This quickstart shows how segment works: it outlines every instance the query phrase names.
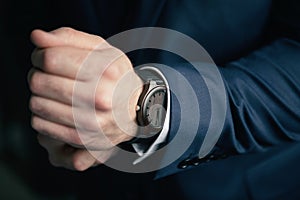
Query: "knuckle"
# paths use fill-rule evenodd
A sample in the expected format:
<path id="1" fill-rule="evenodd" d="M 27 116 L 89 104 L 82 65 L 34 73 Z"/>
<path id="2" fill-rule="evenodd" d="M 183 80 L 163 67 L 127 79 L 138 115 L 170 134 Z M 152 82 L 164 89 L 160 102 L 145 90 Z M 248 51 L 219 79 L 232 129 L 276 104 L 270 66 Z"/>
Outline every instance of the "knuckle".
<path id="1" fill-rule="evenodd" d="M 58 29 L 58 34 L 64 38 L 67 43 L 68 40 L 73 41 L 71 40 L 75 38 L 76 30 L 72 28 L 68 27 L 61 27 L 63 28 Z"/>
<path id="2" fill-rule="evenodd" d="M 83 159 L 80 154 L 74 154 L 73 158 L 72 159 L 72 164 L 74 169 L 78 171 L 82 171 L 86 170 L 89 166 L 86 165 L 83 161 Z"/>
<path id="3" fill-rule="evenodd" d="M 99 93 L 95 95 L 95 107 L 99 109 L 103 109 L 108 110 L 112 108 L 112 100 L 111 95 L 107 92 L 99 92 Z"/>
<path id="4" fill-rule="evenodd" d="M 104 76 L 111 80 L 118 80 L 122 75 L 120 68 L 116 65 L 111 65 L 113 66 L 109 66 L 104 72 Z"/>
<path id="5" fill-rule="evenodd" d="M 34 72 L 32 73 L 30 78 L 29 83 L 30 90 L 34 93 L 38 93 L 40 91 L 41 85 L 41 78 L 40 73 L 36 71 L 37 72 Z"/>
<path id="6" fill-rule="evenodd" d="M 60 28 L 60 31 L 65 34 L 70 35 L 74 34 L 75 32 L 75 30 L 73 28 L 69 27 L 64 27 Z"/>
<path id="7" fill-rule="evenodd" d="M 58 54 L 56 54 L 55 50 L 52 49 L 54 48 L 50 48 L 46 49 L 43 53 L 43 62 L 44 60 L 43 66 L 46 72 L 47 71 L 52 71 L 55 67 L 56 69 L 58 61 L 59 57 L 58 59 Z"/>
<path id="8" fill-rule="evenodd" d="M 29 106 L 31 111 L 33 111 L 31 112 L 40 116 L 48 116 L 50 114 L 48 109 L 47 108 L 47 102 L 44 101 L 38 97 L 34 96 L 32 96 L 30 100 Z"/>
<path id="9" fill-rule="evenodd" d="M 97 118 L 97 122 L 98 121 L 101 132 L 102 133 L 98 133 L 100 134 L 104 136 L 104 135 L 108 135 L 108 129 L 109 131 L 112 125 L 110 121 L 107 117 L 102 116 L 98 116 Z"/>
<path id="10" fill-rule="evenodd" d="M 40 120 L 39 119 L 37 116 L 33 116 L 31 119 L 31 125 L 33 129 L 39 132 L 43 132 L 43 131 Z"/>
<path id="11" fill-rule="evenodd" d="M 38 98 L 34 96 L 33 95 L 30 99 L 29 106 L 30 110 L 35 113 L 40 111 L 41 109 L 41 107 L 38 101 Z"/>
<path id="12" fill-rule="evenodd" d="M 35 73 L 35 69 L 33 68 L 32 68 L 28 71 L 27 76 L 27 83 L 30 85 L 32 78 L 33 74 Z"/>

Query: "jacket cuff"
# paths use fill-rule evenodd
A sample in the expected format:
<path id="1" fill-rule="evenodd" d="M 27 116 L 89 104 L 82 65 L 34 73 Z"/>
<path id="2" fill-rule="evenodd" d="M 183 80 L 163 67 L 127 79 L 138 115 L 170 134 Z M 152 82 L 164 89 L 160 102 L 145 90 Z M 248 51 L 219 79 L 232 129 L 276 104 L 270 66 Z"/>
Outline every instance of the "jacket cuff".
<path id="1" fill-rule="evenodd" d="M 226 156 L 216 144 L 220 137 L 223 129 L 226 116 L 227 104 L 227 98 L 223 80 L 216 66 L 212 66 L 208 63 L 196 63 L 197 68 L 187 63 L 175 66 L 172 68 L 160 65 L 156 66 L 164 74 L 169 84 L 171 96 L 171 104 L 170 128 L 166 146 L 162 149 L 163 155 L 160 160 L 162 168 L 156 173 L 156 178 L 163 177 L 198 165 L 203 162 L 225 158 Z"/>

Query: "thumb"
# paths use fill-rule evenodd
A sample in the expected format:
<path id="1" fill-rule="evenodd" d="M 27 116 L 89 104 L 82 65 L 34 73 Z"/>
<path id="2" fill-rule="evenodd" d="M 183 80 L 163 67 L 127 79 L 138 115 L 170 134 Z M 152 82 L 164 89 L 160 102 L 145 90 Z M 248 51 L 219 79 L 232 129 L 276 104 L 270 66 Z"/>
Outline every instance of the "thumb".
<path id="1" fill-rule="evenodd" d="M 98 36 L 82 32 L 71 28 L 67 28 L 63 27 L 52 31 L 50 32 L 46 32 L 42 30 L 37 29 L 32 31 L 30 36 L 33 43 L 35 45 L 39 48 L 45 48 L 57 46 L 69 46 L 78 48 L 87 49 L 91 50 L 95 48 L 106 41 L 104 39 Z"/>

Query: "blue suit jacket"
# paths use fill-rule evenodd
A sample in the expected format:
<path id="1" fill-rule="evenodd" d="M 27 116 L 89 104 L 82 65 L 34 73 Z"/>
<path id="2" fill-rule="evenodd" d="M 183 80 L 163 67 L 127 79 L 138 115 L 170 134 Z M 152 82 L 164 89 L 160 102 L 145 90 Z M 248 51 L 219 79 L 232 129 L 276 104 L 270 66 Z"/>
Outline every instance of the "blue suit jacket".
<path id="1" fill-rule="evenodd" d="M 240 167 L 249 159 L 253 166 L 257 159 L 251 159 L 251 153 L 263 152 L 274 146 L 281 145 L 287 148 L 300 139 L 300 31 L 300 3 L 296 0 L 281 1 L 277 0 L 227 0 L 192 0 L 188 1 L 148 0 L 132 1 L 128 2 L 115 0 L 108 1 L 75 0 L 71 3 L 66 1 L 59 4 L 63 12 L 54 14 L 58 20 L 54 23 L 52 18 L 53 28 L 59 26 L 71 26 L 106 38 L 121 31 L 131 28 L 157 26 L 177 30 L 191 37 L 204 47 L 213 59 L 218 67 L 226 90 L 226 111 L 224 127 L 217 143 L 207 156 L 201 159 L 197 158 L 211 119 L 211 102 L 209 91 L 202 75 L 193 69 L 189 63 L 168 53 L 149 50 L 133 53 L 129 55 L 135 65 L 147 62 L 163 63 L 173 67 L 178 72 L 185 77 L 192 87 L 199 104 L 196 109 L 190 108 L 189 112 L 182 110 L 181 101 L 188 104 L 190 98 L 185 91 L 181 91 L 181 83 L 174 79 L 174 74 L 167 73 L 162 69 L 173 91 L 171 98 L 171 118 L 168 142 L 172 140 L 178 132 L 179 125 L 185 124 L 183 132 L 187 138 L 194 134 L 189 129 L 189 124 L 195 114 L 196 110 L 200 110 L 201 114 L 195 139 L 189 147 L 176 161 L 164 168 L 157 171 L 156 178 L 162 177 L 191 169 L 189 177 L 195 177 L 195 169 L 202 169 L 202 173 L 198 171 L 196 174 L 202 174 L 202 180 L 209 179 L 213 173 L 222 168 L 225 172 L 240 164 L 231 160 L 240 159 L 239 155 L 243 154 Z M 274 158 L 271 163 L 250 170 L 248 182 L 255 191 L 264 181 L 260 182 L 259 177 L 268 182 L 272 176 L 265 175 L 261 172 L 270 169 L 277 169 L 282 174 L 285 169 L 282 167 L 284 160 Z M 162 161 L 172 155 L 176 146 L 169 146 L 161 157 Z M 300 166 L 299 161 L 292 155 L 293 151 L 286 151 L 293 165 Z M 286 182 L 286 187 L 295 188 L 296 181 Z M 143 163 L 150 163 L 155 162 L 150 158 Z M 254 194 L 262 194 L 260 191 Z M 205 176 L 203 171 L 208 172 Z M 299 174 L 298 170 L 293 172 Z"/>

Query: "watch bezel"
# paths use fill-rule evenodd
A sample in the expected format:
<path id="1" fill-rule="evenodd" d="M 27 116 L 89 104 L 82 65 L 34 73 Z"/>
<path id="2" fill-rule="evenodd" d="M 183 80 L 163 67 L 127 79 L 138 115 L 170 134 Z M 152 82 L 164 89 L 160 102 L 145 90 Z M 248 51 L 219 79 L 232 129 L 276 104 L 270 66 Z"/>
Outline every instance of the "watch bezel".
<path id="1" fill-rule="evenodd" d="M 155 126 L 152 125 L 150 120 L 148 120 L 147 111 L 147 103 L 153 95 L 154 94 L 160 91 L 164 91 L 162 92 L 166 93 L 166 86 L 164 85 L 157 85 L 155 81 L 151 80 L 145 83 L 144 88 L 137 105 L 138 105 L 139 109 L 137 112 L 138 125 L 145 127 L 147 126 L 151 129 L 151 133 L 152 131 L 156 131 L 156 132 L 162 129 L 162 126 L 159 127 Z M 165 108 L 166 110 L 165 105 L 161 105 Z"/>

